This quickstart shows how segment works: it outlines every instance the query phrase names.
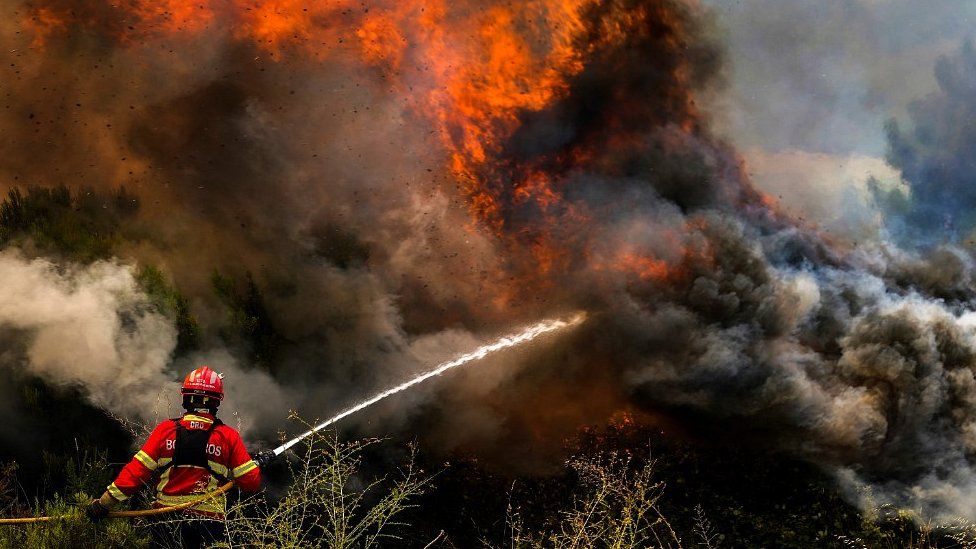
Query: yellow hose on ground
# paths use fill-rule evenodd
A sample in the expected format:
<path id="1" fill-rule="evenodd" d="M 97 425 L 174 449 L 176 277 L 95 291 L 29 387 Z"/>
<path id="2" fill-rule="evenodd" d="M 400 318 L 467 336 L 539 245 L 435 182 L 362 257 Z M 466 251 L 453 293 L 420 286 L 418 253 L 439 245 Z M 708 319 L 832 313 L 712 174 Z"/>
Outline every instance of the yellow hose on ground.
<path id="1" fill-rule="evenodd" d="M 108 518 L 127 518 L 151 516 L 159 515 L 182 510 L 195 506 L 227 492 L 233 487 L 234 483 L 230 481 L 211 492 L 202 496 L 198 499 L 172 506 L 163 507 L 143 510 L 127 511 L 114 511 L 107 514 Z M 0 519 L 0 525 L 9 524 L 29 524 L 74 517 L 76 515 L 63 515 L 61 516 L 48 516 L 16 518 L 4 518 Z"/>

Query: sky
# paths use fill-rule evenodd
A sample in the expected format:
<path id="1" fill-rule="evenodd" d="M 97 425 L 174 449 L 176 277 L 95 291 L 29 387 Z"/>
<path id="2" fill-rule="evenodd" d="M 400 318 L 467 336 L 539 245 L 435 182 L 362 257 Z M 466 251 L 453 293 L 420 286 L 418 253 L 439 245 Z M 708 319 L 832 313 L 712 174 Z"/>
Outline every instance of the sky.
<path id="1" fill-rule="evenodd" d="M 939 57 L 956 53 L 967 39 L 973 39 L 976 3 L 943 0 L 703 0 L 710 9 L 727 54 L 725 87 L 709 107 L 717 130 L 740 150 L 753 181 L 763 190 L 777 197 L 786 209 L 829 231 L 854 241 L 878 231 L 880 219 L 870 207 L 866 181 L 872 176 L 889 186 L 903 185 L 899 172 L 885 163 L 887 144 L 884 126 L 889 119 L 906 120 L 909 104 L 936 91 L 935 66 Z"/>
<path id="2" fill-rule="evenodd" d="M 736 143 L 743 149 L 758 148 L 773 152 L 796 150 L 839 155 L 852 154 L 878 156 L 885 154 L 884 122 L 892 116 L 903 117 L 907 104 L 935 90 L 934 65 L 938 57 L 958 50 L 963 41 L 972 37 L 976 2 L 899 0 L 705 0 L 705 4 L 713 8 L 717 26 L 724 32 L 729 64 L 728 86 L 720 128 L 735 136 Z"/>

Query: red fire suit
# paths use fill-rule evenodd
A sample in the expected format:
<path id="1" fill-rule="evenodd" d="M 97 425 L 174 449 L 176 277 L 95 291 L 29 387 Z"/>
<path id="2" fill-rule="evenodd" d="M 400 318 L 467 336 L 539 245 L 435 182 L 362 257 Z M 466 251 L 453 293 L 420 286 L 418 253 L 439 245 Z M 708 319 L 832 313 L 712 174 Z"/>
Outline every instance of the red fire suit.
<path id="1" fill-rule="evenodd" d="M 190 465 L 169 465 L 173 460 L 177 434 L 177 421 L 187 430 L 209 430 L 216 419 L 209 414 L 196 412 L 184 414 L 179 420 L 165 420 L 156 427 L 146 442 L 107 489 L 110 495 L 120 501 L 127 499 L 150 481 L 161 470 L 156 486 L 157 501 L 155 506 L 171 506 L 198 499 L 204 494 L 213 490 L 227 480 L 233 480 L 243 492 L 254 492 L 260 488 L 261 478 L 260 470 L 247 451 L 238 431 L 226 425 L 220 424 L 212 428 L 205 450 L 209 468 Z M 223 518 L 227 499 L 222 494 L 190 508 L 191 512 L 217 518 Z"/>

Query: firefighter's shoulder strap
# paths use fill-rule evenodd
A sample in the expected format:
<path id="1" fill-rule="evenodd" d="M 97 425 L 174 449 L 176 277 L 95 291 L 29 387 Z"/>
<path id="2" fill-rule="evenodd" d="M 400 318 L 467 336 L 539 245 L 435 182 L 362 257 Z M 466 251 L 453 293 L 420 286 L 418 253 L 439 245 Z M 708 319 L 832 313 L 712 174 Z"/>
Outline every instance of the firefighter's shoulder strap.
<path id="1" fill-rule="evenodd" d="M 213 470 L 209 464 L 206 451 L 211 434 L 215 428 L 223 423 L 217 418 L 205 429 L 188 429 L 181 422 L 182 417 L 172 419 L 176 428 L 176 433 L 174 451 L 172 459 L 164 468 L 176 466 L 195 466 L 207 469 L 212 474 L 218 477 L 223 476 Z"/>

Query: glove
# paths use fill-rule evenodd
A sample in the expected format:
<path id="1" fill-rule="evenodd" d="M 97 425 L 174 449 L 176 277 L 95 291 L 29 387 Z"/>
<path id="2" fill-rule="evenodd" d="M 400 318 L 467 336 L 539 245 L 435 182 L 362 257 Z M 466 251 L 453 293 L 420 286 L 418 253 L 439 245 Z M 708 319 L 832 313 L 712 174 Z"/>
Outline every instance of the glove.
<path id="1" fill-rule="evenodd" d="M 99 499 L 93 499 L 85 509 L 87 515 L 94 523 L 103 519 L 109 514 L 109 508 L 102 504 Z"/>
<path id="2" fill-rule="evenodd" d="M 278 456 L 274 452 L 270 450 L 266 450 L 259 453 L 253 457 L 253 459 L 259 468 L 264 468 L 271 463 L 276 460 Z"/>

